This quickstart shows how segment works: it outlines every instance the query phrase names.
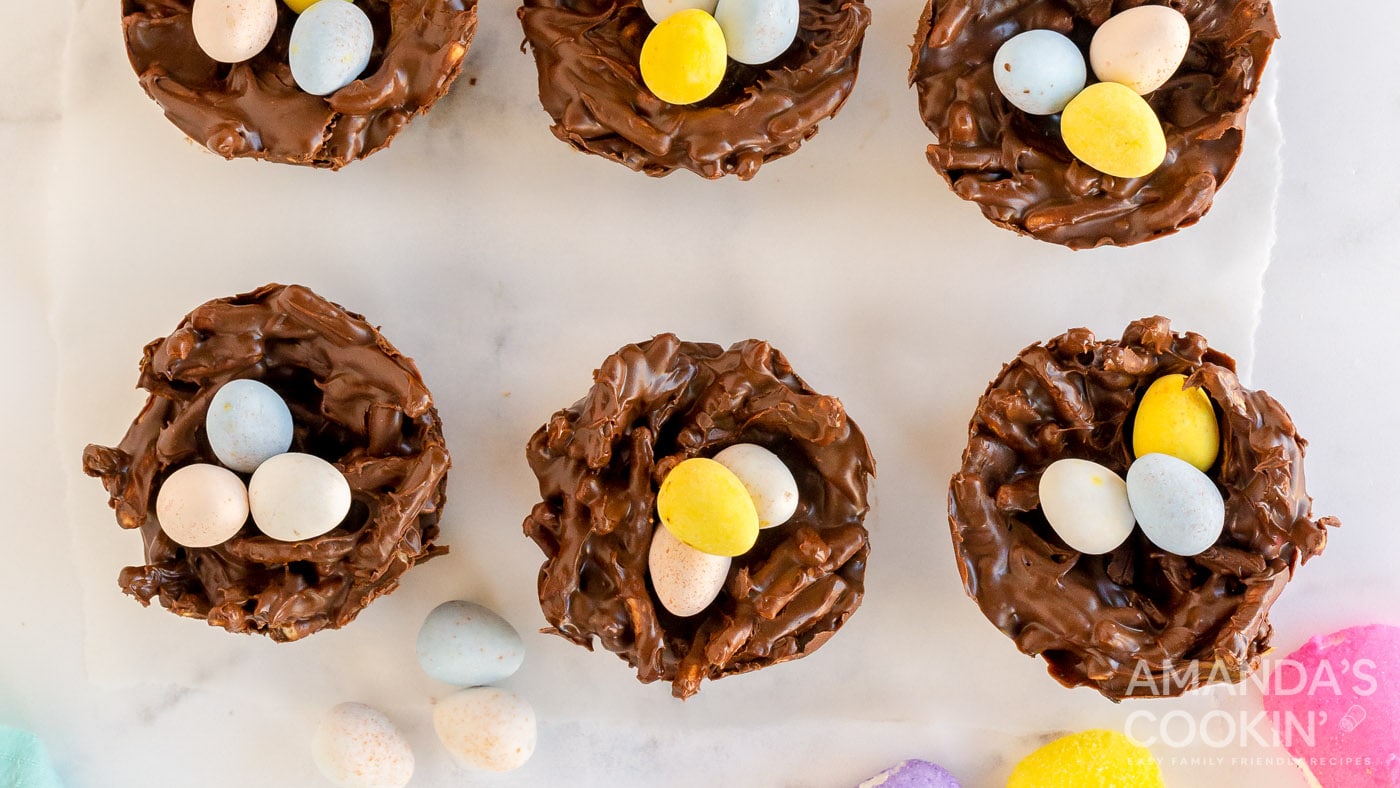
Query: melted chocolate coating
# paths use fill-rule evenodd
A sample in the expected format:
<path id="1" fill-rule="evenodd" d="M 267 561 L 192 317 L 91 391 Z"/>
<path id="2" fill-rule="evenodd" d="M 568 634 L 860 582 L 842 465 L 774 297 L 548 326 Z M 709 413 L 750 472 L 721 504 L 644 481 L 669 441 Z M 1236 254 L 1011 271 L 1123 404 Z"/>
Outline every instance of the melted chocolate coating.
<path id="1" fill-rule="evenodd" d="M 861 603 L 869 542 L 863 520 L 868 510 L 867 487 L 875 465 L 863 436 L 837 399 L 815 393 L 767 343 L 749 339 L 724 351 L 719 345 L 684 342 L 669 334 L 625 347 L 604 361 L 588 394 L 573 406 L 558 412 L 530 438 L 526 454 L 544 497 L 524 522 L 524 529 L 546 555 L 538 580 L 541 606 L 553 632 L 591 650 L 593 638 L 635 667 L 640 681 L 670 680 L 674 696 L 684 699 L 697 692 L 703 682 L 806 656 L 831 637 Z M 797 480 L 801 503 L 788 523 L 761 531 L 754 548 L 734 559 L 722 592 L 704 612 L 684 619 L 670 614 L 656 599 L 648 581 L 648 557 L 655 520 L 655 494 L 663 478 L 680 460 L 713 454 L 734 443 L 758 443 L 780 456 Z"/>
<path id="2" fill-rule="evenodd" d="M 1211 206 L 1217 190 L 1231 174 L 1243 145 L 1246 115 L 1278 32 L 1269 0 L 1168 0 L 1187 17 L 1192 35 L 1189 51 L 1173 78 L 1145 98 L 1161 120 L 1168 144 L 1165 163 L 1149 176 L 1131 179 L 1103 175 L 1072 157 L 1059 135 L 1059 116 L 1035 117 L 1016 109 L 998 92 L 992 71 L 993 57 L 1003 42 L 1028 29 L 1051 29 L 1067 35 L 1086 52 L 1094 31 L 1114 14 L 1146 3 L 1139 0 L 930 0 L 916 32 L 910 82 L 917 88 L 921 115 L 936 139 L 927 149 L 927 158 L 960 197 L 978 203 L 989 221 L 1022 234 L 1081 250 L 1107 244 L 1130 245 L 1168 235 L 1199 220 Z"/>
<path id="3" fill-rule="evenodd" d="M 323 629 L 343 627 L 375 598 L 396 589 L 400 576 L 414 564 L 448 551 L 435 543 L 450 461 L 433 401 L 413 361 L 403 356 L 365 320 L 299 286 L 269 285 L 250 293 L 212 301 L 192 311 L 169 337 L 151 342 L 144 349 L 138 385 L 152 394 L 117 448 L 89 445 L 83 455 L 84 471 L 103 480 L 121 528 L 141 528 L 147 565 L 121 571 L 121 589 L 147 606 L 154 597 L 170 611 L 236 632 L 264 634 L 277 641 L 294 641 Z M 259 379 L 283 395 L 296 424 L 291 451 L 312 453 L 336 464 L 351 485 L 353 504 L 347 519 L 326 535 L 297 542 L 281 542 L 262 535 L 250 520 L 238 535 L 212 548 L 185 548 L 167 538 L 156 520 L 155 505 L 161 481 L 177 468 L 194 463 L 218 463 L 202 430 L 211 398 L 223 383 L 240 378 Z"/>
<path id="4" fill-rule="evenodd" d="M 1314 518 L 1303 482 L 1304 443 L 1284 409 L 1265 393 L 1241 388 L 1231 358 L 1213 349 L 1197 334 L 1174 335 L 1166 318 L 1156 317 L 1130 323 L 1121 340 L 1100 342 L 1085 328 L 1027 348 L 989 385 L 972 419 L 961 471 L 951 479 L 948 518 L 964 585 L 986 616 L 1027 654 L 1045 658 L 1052 676 L 1067 686 L 1090 685 L 1112 700 L 1135 695 L 1175 695 L 1222 677 L 1238 682 L 1256 668 L 1272 634 L 1267 612 L 1300 564 L 1323 551 L 1333 518 Z M 1130 429 L 1136 403 L 1155 378 L 1178 372 L 1209 393 L 1219 413 L 1221 456 L 1209 473 L 1225 494 L 1225 531 L 1215 545 L 1195 557 L 1175 556 L 1156 547 L 1137 529 L 1123 545 L 1102 556 L 1084 555 L 1064 545 L 1039 511 L 1038 484 L 1045 467 L 1062 458 L 1091 459 L 1124 476 L 1132 460 Z"/>
<path id="5" fill-rule="evenodd" d="M 837 114 L 856 82 L 861 44 L 871 15 L 863 0 L 800 0 L 799 28 L 794 45 L 772 62 L 752 67 L 730 60 L 724 81 L 713 95 L 696 105 L 673 105 L 656 98 L 643 84 L 639 64 L 641 46 L 654 25 L 638 0 L 525 0 L 518 13 L 538 67 L 540 102 L 554 121 L 551 129 L 555 136 L 581 151 L 605 157 L 656 177 L 684 168 L 711 179 L 734 173 L 743 181 L 752 178 L 763 163 L 790 154 L 817 132 L 817 122 Z"/>
<path id="6" fill-rule="evenodd" d="M 146 93 L 161 106 L 169 120 L 193 140 L 227 159 L 242 157 L 336 169 L 388 146 L 395 135 L 416 115 L 427 111 L 448 89 L 458 74 L 477 25 L 476 0 L 357 0 L 374 26 L 375 40 L 368 68 L 357 80 L 325 97 L 305 93 L 295 85 L 288 62 L 289 37 L 297 15 L 279 1 L 277 30 L 264 51 L 240 64 L 221 64 L 208 57 L 195 41 L 189 20 L 194 0 L 122 0 L 123 28 L 130 61 Z"/>

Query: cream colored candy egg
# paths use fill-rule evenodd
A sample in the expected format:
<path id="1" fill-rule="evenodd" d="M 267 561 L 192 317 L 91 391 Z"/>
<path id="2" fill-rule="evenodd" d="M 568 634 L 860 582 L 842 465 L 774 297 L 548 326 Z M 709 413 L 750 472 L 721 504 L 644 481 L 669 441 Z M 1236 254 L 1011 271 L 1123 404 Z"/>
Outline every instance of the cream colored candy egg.
<path id="1" fill-rule="evenodd" d="M 1124 84 L 1139 95 L 1145 95 L 1158 89 L 1178 70 L 1188 50 L 1191 34 L 1188 20 L 1178 11 L 1166 5 L 1143 5 L 1123 11 L 1107 20 L 1094 34 L 1090 47 L 1090 65 L 1100 81 Z"/>
<path id="2" fill-rule="evenodd" d="M 792 473 L 785 463 L 773 452 L 757 444 L 735 444 L 716 454 L 713 459 L 730 470 L 740 480 L 752 499 L 758 515 L 760 529 L 780 526 L 791 518 L 797 509 L 799 498 L 798 486 Z"/>
<path id="3" fill-rule="evenodd" d="M 263 50 L 271 39 L 276 28 L 277 16 L 277 0 L 195 0 L 191 12 L 191 26 L 197 44 L 211 58 L 222 63 L 239 63 L 251 58 Z"/>
<path id="4" fill-rule="evenodd" d="M 710 605 L 722 590 L 732 562 L 731 557 L 711 555 L 692 548 L 679 540 L 666 527 L 658 527 L 654 531 L 648 558 L 648 571 L 656 594 L 663 607 L 676 616 L 685 617 L 696 615 Z"/>
<path id="5" fill-rule="evenodd" d="M 415 759 L 408 741 L 394 724 L 380 711 L 359 703 L 342 703 L 331 709 L 322 720 L 312 738 L 313 759 L 318 768 L 329 781 L 340 788 L 401 788 L 409 783 L 414 771 Z"/>
<path id="6" fill-rule="evenodd" d="M 468 766 L 488 771 L 503 772 L 518 768 L 526 763 L 533 754 L 537 739 L 537 723 L 535 713 L 530 704 L 512 692 L 494 687 L 475 687 L 455 693 L 439 702 L 433 710 L 433 724 L 439 738 L 455 759 Z"/>
<path id="7" fill-rule="evenodd" d="M 332 464 L 316 456 L 302 453 L 285 453 L 271 458 L 261 464 L 252 476 L 248 489 L 250 511 L 258 529 L 268 536 L 281 541 L 298 541 L 322 535 L 336 527 L 348 513 L 352 500 L 351 492 L 345 476 Z"/>
<path id="8" fill-rule="evenodd" d="M 209 547 L 223 543 L 240 531 L 248 518 L 249 504 L 247 489 L 237 475 L 225 468 L 209 464 L 196 464 L 179 468 L 164 480 L 157 496 L 156 516 L 160 527 L 171 540 L 183 546 L 192 548 Z"/>
<path id="9" fill-rule="evenodd" d="M 1062 459 L 1051 464 L 1043 473 L 1039 482 L 1039 495 L 1042 512 L 1056 534 L 1070 547 L 1084 554 L 1101 554 L 1109 552 L 1124 542 L 1132 532 L 1135 519 L 1124 480 L 1104 465 L 1081 459 Z"/>

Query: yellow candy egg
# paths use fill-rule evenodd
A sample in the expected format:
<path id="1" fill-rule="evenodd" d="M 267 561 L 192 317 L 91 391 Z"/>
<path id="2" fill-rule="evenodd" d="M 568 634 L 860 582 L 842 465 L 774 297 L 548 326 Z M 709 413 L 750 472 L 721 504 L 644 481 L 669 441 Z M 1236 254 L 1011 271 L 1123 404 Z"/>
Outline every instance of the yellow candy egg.
<path id="1" fill-rule="evenodd" d="M 1209 396 L 1201 387 L 1184 388 L 1186 376 L 1179 374 L 1161 376 L 1151 384 L 1139 403 L 1133 426 L 1133 451 L 1139 457 L 1153 453 L 1167 454 L 1187 462 L 1202 471 L 1208 470 L 1214 463 L 1218 454 L 1220 442 L 1218 421 Z"/>
<path id="2" fill-rule="evenodd" d="M 702 552 L 719 556 L 736 556 L 747 552 L 756 541 L 759 529 L 759 520 L 754 502 L 739 477 L 723 465 L 713 460 L 702 458 L 692 458 L 677 464 L 662 482 L 656 501 L 659 516 L 664 526 L 682 542 Z"/>
<path id="3" fill-rule="evenodd" d="M 1085 731 L 1060 738 L 1038 749 L 1019 763 L 1007 783 L 1007 788 L 1165 788 L 1158 764 L 1150 752 L 1121 733 L 1101 729 Z"/>
<path id="4" fill-rule="evenodd" d="M 283 0 L 286 5 L 295 13 L 300 14 L 320 0 Z M 352 2 L 353 0 L 348 0 Z"/>
<path id="5" fill-rule="evenodd" d="M 1074 156 L 1100 172 L 1116 177 L 1135 178 L 1150 174 L 1163 163 L 1166 153 L 1166 141 L 1160 121 L 1146 101 L 1126 85 L 1110 82 L 1101 82 L 1084 88 L 1064 109 L 1061 118 L 1061 135 L 1066 145 Z"/>
<path id="6" fill-rule="evenodd" d="M 721 28 L 714 18 L 704 10 L 693 8 L 676 12 L 659 23 L 648 36 L 643 45 L 640 56 L 641 74 L 648 89 L 663 101 L 681 105 L 698 102 L 712 94 L 723 79 L 727 63 L 727 48 Z"/>

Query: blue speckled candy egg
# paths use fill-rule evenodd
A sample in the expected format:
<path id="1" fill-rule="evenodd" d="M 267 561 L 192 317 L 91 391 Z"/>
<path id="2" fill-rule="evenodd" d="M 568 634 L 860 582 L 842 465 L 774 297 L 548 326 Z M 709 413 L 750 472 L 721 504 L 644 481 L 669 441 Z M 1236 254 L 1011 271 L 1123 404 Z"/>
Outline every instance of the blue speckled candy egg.
<path id="1" fill-rule="evenodd" d="M 724 34 L 728 56 L 739 63 L 758 65 L 768 63 L 782 54 L 792 45 L 798 29 L 799 13 L 799 0 L 719 0 L 715 8 L 714 16 Z"/>
<path id="2" fill-rule="evenodd" d="M 1167 454 L 1151 453 L 1139 457 L 1129 468 L 1126 485 L 1128 496 L 1139 526 L 1152 543 L 1166 551 L 1183 556 L 1194 556 L 1212 546 L 1219 538 L 1223 529 L 1225 513 L 1223 497 L 1213 481 L 1190 463 Z"/>
<path id="3" fill-rule="evenodd" d="M 429 614 L 420 630 L 417 641 L 417 654 L 424 672 L 436 680 L 449 684 L 465 687 L 489 684 L 499 681 L 515 673 L 524 661 L 524 646 L 521 638 L 509 622 L 489 609 L 467 601 L 449 601 L 440 605 Z"/>
<path id="4" fill-rule="evenodd" d="M 223 384 L 212 398 L 205 422 L 207 437 L 212 450 L 223 465 L 235 471 L 251 473 L 264 461 L 289 449 L 293 434 L 293 418 L 285 402 L 273 389 L 256 380 L 242 379 Z"/>
<path id="5" fill-rule="evenodd" d="M 1060 112 L 1086 86 L 1087 68 L 1083 53 L 1070 39 L 1053 30 L 1030 30 L 1013 37 L 1003 44 L 996 53 L 993 66 L 996 85 L 1009 102 L 1026 113 L 1034 115 L 1052 115 Z"/>
<path id="6" fill-rule="evenodd" d="M 374 41 L 373 26 L 363 10 L 354 4 L 343 0 L 320 0 L 305 10 L 297 19 L 290 38 L 289 62 L 293 78 L 300 89 L 314 95 L 327 95 L 347 85 L 359 77 L 368 65 Z"/>

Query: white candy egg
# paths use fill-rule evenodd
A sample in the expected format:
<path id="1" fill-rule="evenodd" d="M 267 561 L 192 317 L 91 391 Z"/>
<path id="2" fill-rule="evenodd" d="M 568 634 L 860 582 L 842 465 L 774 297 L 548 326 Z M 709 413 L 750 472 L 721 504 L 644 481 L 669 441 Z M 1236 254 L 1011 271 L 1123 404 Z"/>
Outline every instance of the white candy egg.
<path id="1" fill-rule="evenodd" d="M 1123 11 L 1107 20 L 1095 33 L 1090 45 L 1090 60 L 1094 73 L 1100 80 L 1124 84 L 1140 95 L 1151 93 L 1167 81 L 1179 68 L 1188 50 L 1191 34 L 1188 20 L 1178 11 L 1165 5 L 1143 5 Z"/>
<path id="2" fill-rule="evenodd" d="M 293 78 L 300 89 L 314 95 L 327 95 L 347 85 L 359 77 L 368 65 L 374 42 L 373 27 L 366 13 L 353 3 L 342 0 L 320 0 L 308 8 L 298 17 L 291 33 L 288 56 Z"/>
<path id="3" fill-rule="evenodd" d="M 239 532 L 247 520 L 249 512 L 248 492 L 241 479 L 226 468 L 209 464 L 195 464 L 180 468 L 168 476 L 162 484 L 157 497 L 156 514 L 160 527 L 171 540 L 183 546 L 194 548 L 215 546 L 224 542 Z"/>
<path id="4" fill-rule="evenodd" d="M 409 783 L 414 771 L 415 759 L 408 741 L 393 723 L 380 711 L 359 703 L 342 703 L 332 708 L 323 718 L 315 732 L 312 745 L 314 763 L 328 780 L 341 788 L 401 788 Z"/>
<path id="5" fill-rule="evenodd" d="M 227 467 L 240 472 L 251 473 L 264 461 L 289 449 L 293 435 L 293 418 L 285 402 L 273 389 L 256 380 L 240 379 L 222 385 L 211 400 L 205 423 L 208 441 L 217 458 Z"/>
<path id="6" fill-rule="evenodd" d="M 794 42 L 798 28 L 799 14 L 799 0 L 719 0 L 714 11 L 714 16 L 724 35 L 728 56 L 739 63 L 759 65 L 769 62 L 785 52 Z"/>
<path id="7" fill-rule="evenodd" d="M 248 487 L 249 507 L 258 529 L 268 536 L 283 541 L 298 541 L 319 536 L 333 529 L 344 519 L 351 505 L 351 492 L 346 478 L 335 466 L 315 456 L 301 453 L 279 454 L 265 462 L 254 472 Z"/>
<path id="8" fill-rule="evenodd" d="M 648 558 L 648 571 L 657 596 L 664 608 L 676 616 L 685 617 L 693 616 L 708 607 L 722 589 L 732 562 L 731 557 L 706 554 L 678 540 L 666 527 L 656 527 L 654 531 Z"/>
<path id="9" fill-rule="evenodd" d="M 997 51 L 993 65 L 995 84 L 1009 102 L 1026 113 L 1034 115 L 1052 115 L 1060 112 L 1086 86 L 1087 70 L 1083 54 L 1070 39 L 1053 30 L 1039 29 L 1023 32 L 1006 41 Z"/>
<path id="10" fill-rule="evenodd" d="M 713 16 L 715 12 L 717 0 L 643 0 L 643 6 L 646 12 L 653 22 L 659 23 L 676 12 L 693 8 L 702 10 Z"/>
<path id="11" fill-rule="evenodd" d="M 485 607 L 467 601 L 449 601 L 440 605 L 429 614 L 420 629 L 416 645 L 418 658 L 425 673 L 438 681 L 465 687 L 495 683 L 515 673 L 524 660 L 524 645 L 517 631 L 503 618 Z"/>
<path id="12" fill-rule="evenodd" d="M 1130 466 L 1127 478 L 1127 492 L 1138 523 L 1149 540 L 1161 549 L 1182 556 L 1196 555 L 1215 544 L 1223 530 L 1225 511 L 1223 497 L 1210 477 L 1185 461 L 1167 454 L 1153 453 L 1141 456 Z"/>
<path id="13" fill-rule="evenodd" d="M 462 764 L 487 771 L 504 772 L 518 768 L 528 761 L 535 749 L 537 738 L 536 716 L 530 704 L 512 692 L 494 687 L 475 687 L 458 692 L 440 701 L 433 710 L 433 722 L 437 735 L 449 752 Z"/>
<path id="14" fill-rule="evenodd" d="M 1134 512 L 1129 502 L 1127 487 L 1123 479 L 1104 465 L 1081 459 L 1062 459 L 1051 464 L 1043 473 L 1039 482 L 1039 495 L 1042 512 L 1058 536 L 1070 547 L 1084 554 L 1104 554 L 1121 545 L 1132 532 L 1134 525 Z"/>
<path id="15" fill-rule="evenodd" d="M 799 500 L 798 486 L 789 468 L 777 455 L 764 447 L 753 444 L 735 444 L 716 454 L 713 459 L 723 465 L 738 477 L 752 498 L 758 514 L 760 528 L 768 528 L 784 524 L 795 513 Z"/>
<path id="16" fill-rule="evenodd" d="M 276 27 L 278 11 L 276 0 L 195 0 L 191 12 L 191 26 L 197 44 L 211 59 L 225 63 L 239 63 L 251 58 L 263 50 L 271 39 Z"/>

